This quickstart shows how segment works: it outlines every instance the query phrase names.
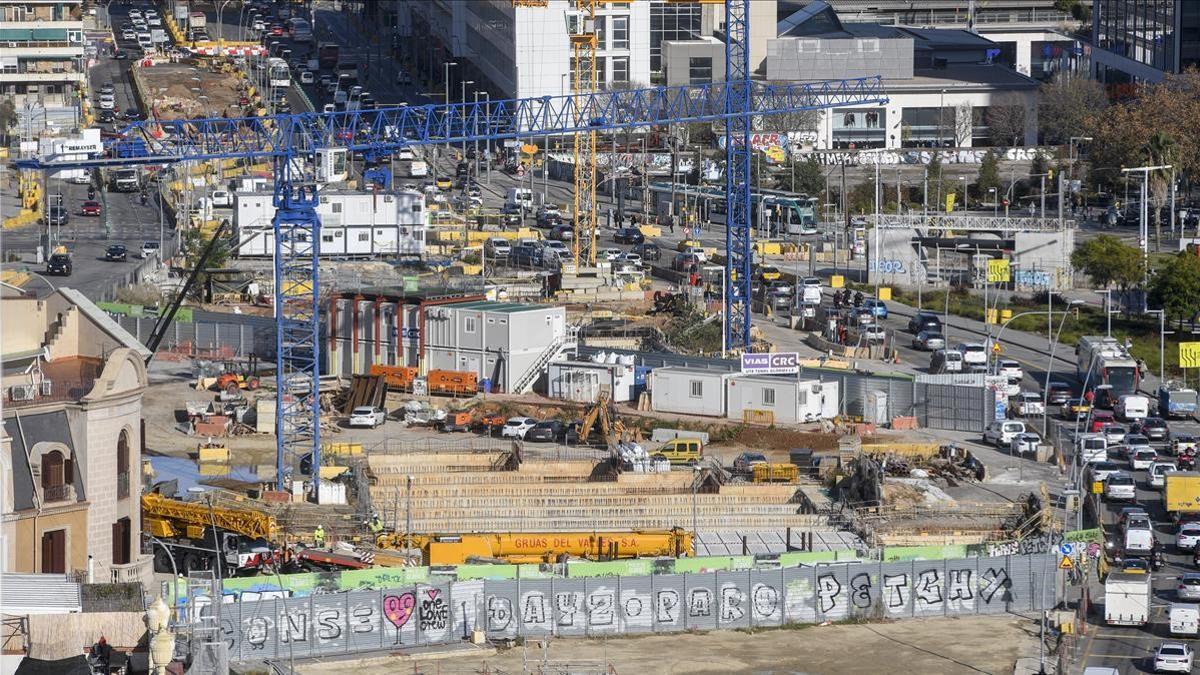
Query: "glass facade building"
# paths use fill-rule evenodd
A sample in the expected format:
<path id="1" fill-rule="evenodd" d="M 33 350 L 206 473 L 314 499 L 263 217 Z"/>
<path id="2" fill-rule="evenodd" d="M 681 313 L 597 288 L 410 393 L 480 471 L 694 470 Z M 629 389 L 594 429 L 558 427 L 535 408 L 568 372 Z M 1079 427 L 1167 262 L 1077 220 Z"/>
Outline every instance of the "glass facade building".
<path id="1" fill-rule="evenodd" d="M 1200 3 L 1196 0 L 1093 0 L 1092 48 L 1118 56 L 1164 73 L 1177 73 L 1200 64 Z M 1128 79 L 1130 75 L 1120 72 L 1120 65 L 1101 56 L 1097 74 L 1106 81 L 1117 82 Z"/>
<path id="2" fill-rule="evenodd" d="M 664 0 L 652 0 L 650 7 L 650 72 L 652 83 L 661 84 L 663 76 L 662 55 L 662 41 L 693 40 L 701 37 L 702 6 L 698 3 L 668 2 Z"/>

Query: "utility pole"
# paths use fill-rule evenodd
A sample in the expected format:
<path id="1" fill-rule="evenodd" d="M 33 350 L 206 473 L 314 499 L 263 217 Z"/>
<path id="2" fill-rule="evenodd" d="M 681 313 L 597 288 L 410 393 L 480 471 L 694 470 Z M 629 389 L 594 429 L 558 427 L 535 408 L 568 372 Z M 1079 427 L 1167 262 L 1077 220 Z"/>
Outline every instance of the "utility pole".
<path id="1" fill-rule="evenodd" d="M 1125 168 L 1121 170 L 1123 174 L 1136 173 L 1141 173 L 1143 177 L 1141 192 L 1141 200 L 1139 216 L 1139 244 L 1142 250 L 1143 260 L 1143 289 L 1148 276 L 1148 206 L 1147 202 L 1148 186 L 1148 177 L 1150 172 L 1172 169 L 1173 165 L 1154 165 L 1129 168 Z"/>

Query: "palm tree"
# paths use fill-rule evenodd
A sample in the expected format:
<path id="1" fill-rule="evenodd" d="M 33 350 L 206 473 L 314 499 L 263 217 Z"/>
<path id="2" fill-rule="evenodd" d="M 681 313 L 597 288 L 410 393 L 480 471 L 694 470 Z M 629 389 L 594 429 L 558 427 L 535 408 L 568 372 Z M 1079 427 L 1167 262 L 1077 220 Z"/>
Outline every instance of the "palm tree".
<path id="1" fill-rule="evenodd" d="M 1154 209 L 1146 208 L 1152 219 L 1155 231 L 1155 249 L 1158 253 L 1161 249 L 1161 226 L 1158 206 L 1162 205 L 1167 199 L 1173 173 L 1172 169 L 1160 169 L 1150 172 L 1148 177 L 1149 191 L 1153 198 Z M 1149 165 L 1165 166 L 1173 163 L 1177 148 L 1175 141 L 1165 132 L 1158 130 L 1148 140 L 1142 148 L 1143 155 Z M 1170 208 L 1175 208 L 1173 203 Z"/>

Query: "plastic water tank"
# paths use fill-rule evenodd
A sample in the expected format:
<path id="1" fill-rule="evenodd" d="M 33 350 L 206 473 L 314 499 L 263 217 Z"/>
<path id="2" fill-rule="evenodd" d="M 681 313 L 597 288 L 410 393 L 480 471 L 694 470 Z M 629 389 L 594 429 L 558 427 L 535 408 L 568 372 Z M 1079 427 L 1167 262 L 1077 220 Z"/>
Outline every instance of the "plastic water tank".
<path id="1" fill-rule="evenodd" d="M 864 422 L 879 425 L 883 425 L 889 422 L 887 393 L 883 391 L 869 391 L 865 399 L 863 415 Z"/>
<path id="2" fill-rule="evenodd" d="M 607 356 L 605 352 L 601 351 L 602 352 L 598 352 L 591 357 L 591 360 L 595 363 L 601 364 L 605 362 Z"/>
<path id="3" fill-rule="evenodd" d="M 635 357 L 632 355 L 620 355 L 618 358 L 618 362 L 622 365 L 631 367 L 635 365 Z"/>

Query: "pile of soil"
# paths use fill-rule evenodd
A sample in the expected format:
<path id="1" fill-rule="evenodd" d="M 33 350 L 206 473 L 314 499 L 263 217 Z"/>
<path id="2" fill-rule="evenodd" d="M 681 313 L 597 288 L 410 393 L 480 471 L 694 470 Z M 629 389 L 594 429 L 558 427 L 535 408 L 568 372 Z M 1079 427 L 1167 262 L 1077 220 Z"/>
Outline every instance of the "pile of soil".
<path id="1" fill-rule="evenodd" d="M 833 434 L 827 434 L 816 432 L 803 432 L 785 429 L 754 427 L 745 427 L 737 432 L 732 441 L 740 445 L 761 450 L 770 450 L 785 451 L 797 448 L 811 448 L 818 451 L 825 450 L 836 450 L 838 446 L 838 437 Z"/>

